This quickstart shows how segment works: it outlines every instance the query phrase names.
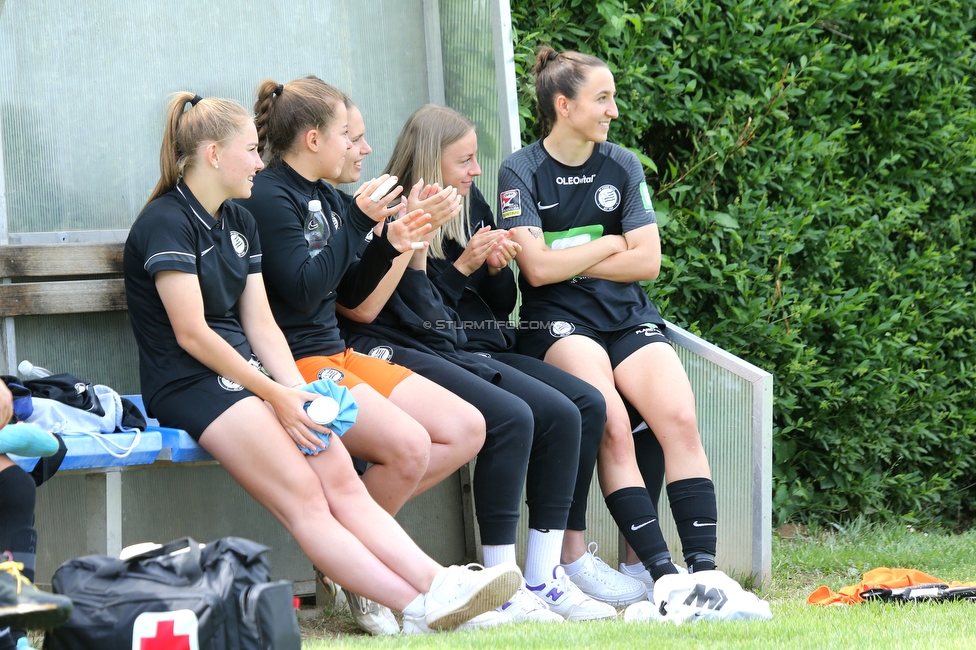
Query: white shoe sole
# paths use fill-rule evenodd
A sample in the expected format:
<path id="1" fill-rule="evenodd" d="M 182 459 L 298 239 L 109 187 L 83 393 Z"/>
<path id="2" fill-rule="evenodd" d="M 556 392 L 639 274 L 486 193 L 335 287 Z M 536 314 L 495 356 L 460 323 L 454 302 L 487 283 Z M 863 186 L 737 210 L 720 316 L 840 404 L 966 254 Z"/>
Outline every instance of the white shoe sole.
<path id="1" fill-rule="evenodd" d="M 573 622 L 595 620 L 609 620 L 614 619 L 618 616 L 616 610 L 614 610 L 612 616 L 609 612 L 603 613 L 591 611 L 590 612 L 582 611 L 573 611 L 565 620 L 569 622 Z"/>
<path id="2" fill-rule="evenodd" d="M 441 608 L 435 612 L 428 613 L 426 623 L 429 628 L 436 630 L 452 629 L 487 611 L 496 609 L 508 601 L 516 592 L 522 583 L 523 579 L 517 568 L 513 567 L 500 573 L 488 581 L 478 589 L 472 591 L 466 600 L 454 602 Z"/>

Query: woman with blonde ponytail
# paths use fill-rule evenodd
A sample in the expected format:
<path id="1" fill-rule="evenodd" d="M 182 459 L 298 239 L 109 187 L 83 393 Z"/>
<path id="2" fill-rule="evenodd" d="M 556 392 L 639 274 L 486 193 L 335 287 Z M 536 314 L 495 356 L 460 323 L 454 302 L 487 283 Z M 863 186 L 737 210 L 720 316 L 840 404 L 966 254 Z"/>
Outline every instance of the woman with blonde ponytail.
<path id="1" fill-rule="evenodd" d="M 161 177 L 152 198 L 132 225 L 124 250 L 124 273 L 130 319 L 139 349 L 142 390 L 149 413 L 166 426 L 183 428 L 211 453 L 245 490 L 279 519 L 314 564 L 327 571 L 337 582 L 404 613 L 404 620 L 426 628 L 450 628 L 500 604 L 513 594 L 521 579 L 516 567 L 473 572 L 464 567 L 444 568 L 425 555 L 387 512 L 371 499 L 355 472 L 341 439 L 308 417 L 304 406 L 319 396 L 303 389 L 305 382 L 270 311 L 261 271 L 261 244 L 251 213 L 230 199 L 246 199 L 263 164 L 259 156 L 257 129 L 247 112 L 234 102 L 179 92 L 170 103 L 161 153 Z M 376 182 L 366 185 L 367 194 L 378 188 Z"/>

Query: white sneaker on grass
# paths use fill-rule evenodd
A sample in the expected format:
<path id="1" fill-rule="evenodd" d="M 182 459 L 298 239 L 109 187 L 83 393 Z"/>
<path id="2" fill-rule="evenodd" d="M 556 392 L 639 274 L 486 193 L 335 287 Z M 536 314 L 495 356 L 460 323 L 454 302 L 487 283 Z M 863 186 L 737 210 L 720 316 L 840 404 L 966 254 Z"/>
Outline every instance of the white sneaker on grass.
<path id="1" fill-rule="evenodd" d="M 570 580 L 585 594 L 591 598 L 616 607 L 628 605 L 647 598 L 647 589 L 641 581 L 633 577 L 625 575 L 613 569 L 595 554 L 598 547 L 595 542 L 590 542 L 587 553 L 583 557 L 583 564 L 577 572 L 569 576 Z"/>
<path id="2" fill-rule="evenodd" d="M 395 635 L 400 632 L 400 627 L 390 609 L 366 598 L 349 591 L 344 590 L 351 615 L 359 627 L 372 635 L 378 636 Z"/>
<path id="3" fill-rule="evenodd" d="M 455 628 L 481 614 L 499 607 L 509 600 L 523 583 L 521 572 L 515 564 L 503 564 L 488 568 L 472 564 L 465 566 L 454 566 L 443 568 L 436 574 L 430 589 L 424 598 L 424 622 L 429 629 L 438 630 Z"/>
<path id="4" fill-rule="evenodd" d="M 515 622 L 554 623 L 562 623 L 566 620 L 560 615 L 549 609 L 548 604 L 534 592 L 530 590 L 523 584 L 511 599 L 499 608 L 500 611 L 510 614 Z"/>
<path id="5" fill-rule="evenodd" d="M 670 574 L 662 577 L 655 584 L 655 599 L 657 614 L 664 620 L 679 623 L 690 620 L 770 620 L 772 616 L 768 602 L 761 600 L 754 594 L 745 590 L 734 580 L 719 570 L 707 570 L 688 574 Z"/>
<path id="6" fill-rule="evenodd" d="M 484 629 L 516 622 L 510 614 L 496 610 L 491 610 L 473 618 L 453 629 L 459 631 Z M 436 633 L 438 631 L 428 628 L 421 617 L 410 617 L 405 615 L 403 621 L 403 634 L 407 635 Z"/>
<path id="7" fill-rule="evenodd" d="M 578 621 L 616 618 L 617 610 L 612 606 L 589 597 L 580 590 L 569 578 L 561 566 L 557 566 L 553 572 L 554 578 L 537 586 L 528 585 L 527 589 L 539 597 L 551 611 L 557 614 L 567 621 Z"/>

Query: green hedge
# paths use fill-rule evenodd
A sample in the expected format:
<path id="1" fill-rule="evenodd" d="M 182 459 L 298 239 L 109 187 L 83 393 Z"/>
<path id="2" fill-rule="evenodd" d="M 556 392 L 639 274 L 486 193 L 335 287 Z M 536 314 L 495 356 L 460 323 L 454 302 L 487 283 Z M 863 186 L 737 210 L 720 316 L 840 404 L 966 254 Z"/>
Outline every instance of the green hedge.
<path id="1" fill-rule="evenodd" d="M 612 124 L 611 139 L 639 154 L 655 191 L 665 257 L 660 278 L 647 289 L 665 316 L 774 374 L 774 512 L 776 520 L 829 521 L 856 517 L 954 525 L 971 521 L 976 480 L 976 402 L 974 398 L 974 298 L 976 115 L 973 102 L 976 2 L 749 1 L 663 0 L 657 2 L 512 0 L 524 141 L 539 138 L 529 69 L 538 44 L 590 52 L 608 61 L 616 79 L 621 117 Z"/>

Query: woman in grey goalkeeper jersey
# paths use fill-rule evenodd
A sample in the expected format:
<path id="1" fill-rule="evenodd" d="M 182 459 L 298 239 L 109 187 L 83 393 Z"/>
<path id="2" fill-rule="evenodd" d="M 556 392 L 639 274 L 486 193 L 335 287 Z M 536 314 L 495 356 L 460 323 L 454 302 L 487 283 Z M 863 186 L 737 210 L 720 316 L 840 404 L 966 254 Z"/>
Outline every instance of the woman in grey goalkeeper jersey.
<path id="1" fill-rule="evenodd" d="M 664 450 L 667 490 L 689 572 L 715 569 L 717 511 L 714 488 L 696 422 L 694 396 L 679 359 L 663 334 L 664 322 L 638 282 L 658 277 L 661 255 L 658 228 L 640 164 L 632 153 L 607 141 L 610 121 L 618 117 L 613 76 L 604 62 L 592 56 L 544 48 L 538 53 L 535 67 L 538 110 L 548 133 L 545 138 L 511 155 L 499 171 L 500 227 L 514 229 L 514 240 L 523 247 L 517 258 L 523 298 L 519 350 L 541 358 L 595 385 L 607 400 L 607 422 L 597 462 L 602 490 L 611 513 L 631 547 L 625 569 L 649 583 L 677 570 L 661 533 L 655 508 L 640 472 L 624 400 L 632 404 L 655 433 Z"/>

